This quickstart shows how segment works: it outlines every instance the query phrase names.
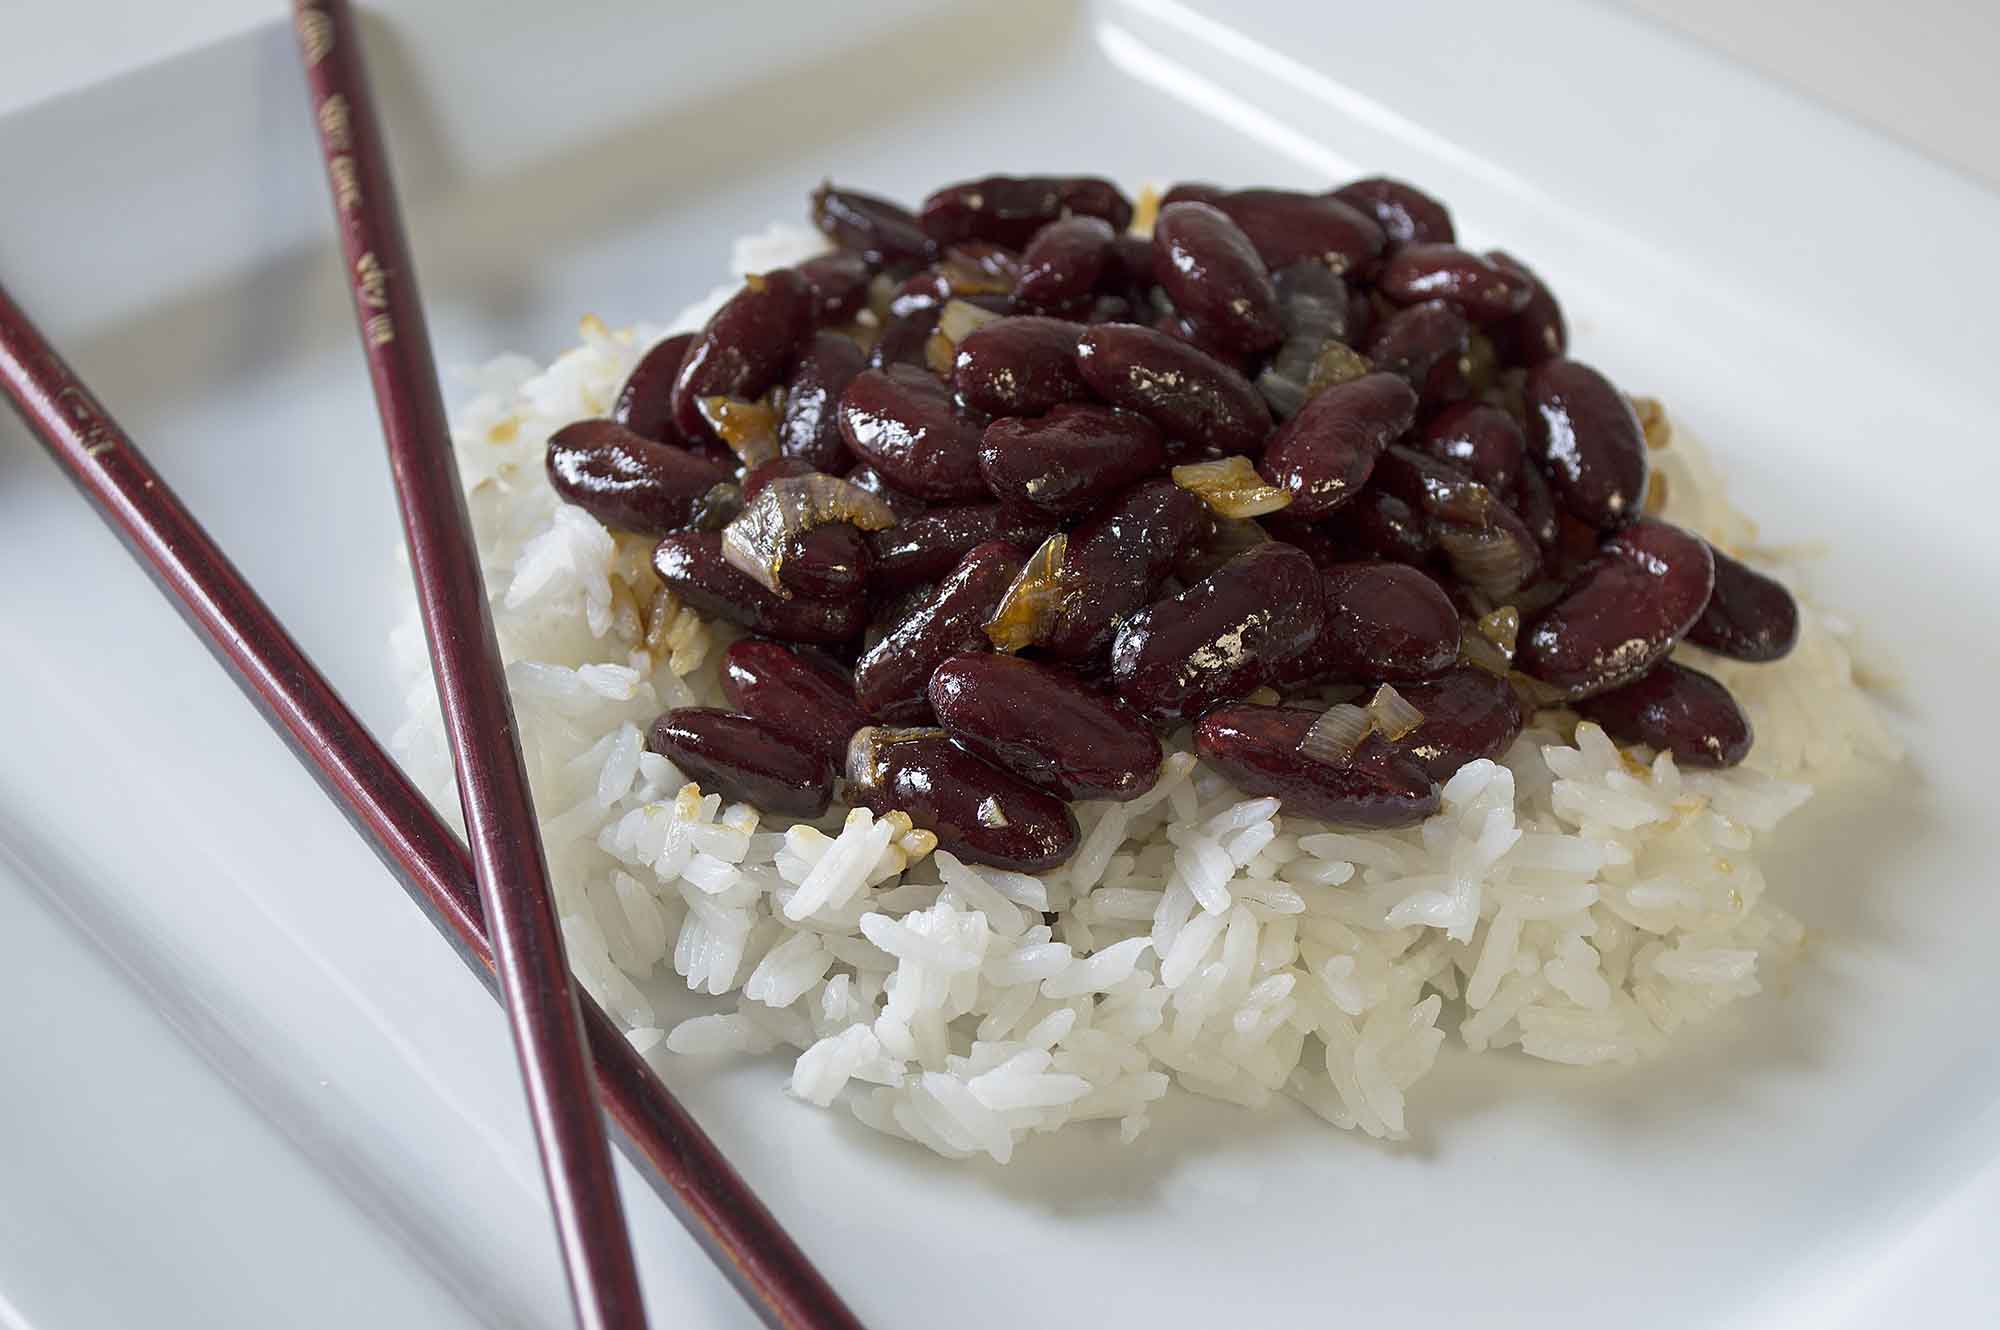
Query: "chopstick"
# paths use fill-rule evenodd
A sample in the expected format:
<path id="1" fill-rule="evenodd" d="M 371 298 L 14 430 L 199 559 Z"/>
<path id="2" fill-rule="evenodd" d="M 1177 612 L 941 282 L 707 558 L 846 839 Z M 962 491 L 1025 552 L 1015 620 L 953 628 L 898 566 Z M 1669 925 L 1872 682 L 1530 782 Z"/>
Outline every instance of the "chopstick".
<path id="1" fill-rule="evenodd" d="M 478 975 L 493 988 L 493 965 L 469 852 L 389 754 L 384 750 L 116 422 L 0 286 L 0 386 L 20 416 L 232 676 Z M 629 1155 L 725 1274 L 774 1330 L 861 1330 L 861 1324 L 605 1013 L 585 994 L 579 1001 L 599 1091 Z"/>
<path id="2" fill-rule="evenodd" d="M 398 502 L 503 1001 L 509 1019 L 578 1324 L 584 1330 L 643 1330 L 646 1319 L 611 1156 L 587 1063 L 571 975 L 493 622 L 384 144 L 377 131 L 359 36 L 344 0 L 298 0 L 295 18 L 302 57 Z"/>

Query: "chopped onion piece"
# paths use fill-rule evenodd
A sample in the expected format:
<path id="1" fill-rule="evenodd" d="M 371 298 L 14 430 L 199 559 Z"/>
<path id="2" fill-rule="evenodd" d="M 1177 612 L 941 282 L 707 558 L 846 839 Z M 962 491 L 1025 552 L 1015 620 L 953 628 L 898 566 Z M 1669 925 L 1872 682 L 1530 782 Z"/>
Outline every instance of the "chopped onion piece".
<path id="1" fill-rule="evenodd" d="M 1671 439 L 1672 425 L 1662 404 L 1657 398 L 1635 395 L 1628 399 L 1641 425 L 1645 443 L 1649 449 L 1657 450 L 1667 447 Z"/>
<path id="2" fill-rule="evenodd" d="M 850 738 L 843 767 L 845 778 L 858 784 L 869 785 L 879 784 L 879 768 L 882 747 L 915 739 L 946 737 L 947 731 L 937 727 L 917 727 L 901 728 L 882 726 L 868 726 L 856 731 Z"/>
<path id="3" fill-rule="evenodd" d="M 783 598 L 791 594 L 779 580 L 786 553 L 796 539 L 818 525 L 845 521 L 866 532 L 895 525 L 896 515 L 883 499 L 844 480 L 818 472 L 769 481 L 723 530 L 722 548 L 725 561 Z"/>
<path id="4" fill-rule="evenodd" d="M 1249 518 L 1278 511 L 1291 504 L 1292 494 L 1265 482 L 1247 456 L 1235 455 L 1216 461 L 1189 464 L 1174 467 L 1171 474 L 1175 485 L 1196 495 L 1215 513 L 1228 518 Z"/>
<path id="5" fill-rule="evenodd" d="M 1300 753 L 1310 759 L 1336 766 L 1344 766 L 1370 731 L 1372 717 L 1366 709 L 1348 702 L 1330 706 L 1309 729 L 1299 743 Z"/>
<path id="6" fill-rule="evenodd" d="M 1437 539 L 1451 565 L 1454 574 L 1471 588 L 1496 597 L 1506 595 L 1518 589 L 1534 570 L 1540 554 L 1531 546 L 1517 543 L 1508 530 L 1497 526 L 1476 526 L 1455 522 L 1436 523 Z"/>
<path id="7" fill-rule="evenodd" d="M 1184 582 L 1192 583 L 1206 577 L 1240 554 L 1271 540 L 1269 533 L 1258 523 L 1249 519 L 1224 518 L 1214 518 L 1212 533 L 1204 540 L 1193 542 L 1177 557 L 1175 571 Z"/>
<path id="8" fill-rule="evenodd" d="M 925 339 L 924 350 L 925 363 L 932 372 L 940 377 L 949 379 L 953 370 L 956 354 L 955 344 L 940 332 L 933 332 Z"/>
<path id="9" fill-rule="evenodd" d="M 941 309 L 937 332 L 955 347 L 973 331 L 987 323 L 999 318 L 998 314 L 963 300 L 954 298 L 946 302 Z"/>
<path id="10" fill-rule="evenodd" d="M 1464 663 L 1498 676 L 1507 676 L 1512 666 L 1511 657 L 1504 653 L 1499 646 L 1477 632 L 1463 634 L 1461 638 L 1460 659 Z"/>
<path id="11" fill-rule="evenodd" d="M 1330 340 L 1315 359 L 1305 384 L 1305 396 L 1309 399 L 1328 387 L 1360 378 L 1372 371 L 1373 365 L 1367 358 L 1341 342 Z"/>
<path id="12" fill-rule="evenodd" d="M 1024 564 L 983 629 L 997 651 L 1010 653 L 1045 641 L 1055 625 L 1061 609 L 1066 582 L 1062 567 L 1067 551 L 1067 534 L 1058 532 L 1048 536 Z"/>
<path id="13" fill-rule="evenodd" d="M 1421 724 L 1425 714 L 1395 690 L 1393 686 L 1386 683 L 1380 686 L 1366 707 L 1372 728 L 1393 742 L 1402 738 Z"/>
<path id="14" fill-rule="evenodd" d="M 752 401 L 724 396 L 709 396 L 698 399 L 699 410 L 704 418 L 726 445 L 748 466 L 757 466 L 778 456 L 777 433 L 782 411 L 782 389 L 776 389 L 767 398 Z"/>

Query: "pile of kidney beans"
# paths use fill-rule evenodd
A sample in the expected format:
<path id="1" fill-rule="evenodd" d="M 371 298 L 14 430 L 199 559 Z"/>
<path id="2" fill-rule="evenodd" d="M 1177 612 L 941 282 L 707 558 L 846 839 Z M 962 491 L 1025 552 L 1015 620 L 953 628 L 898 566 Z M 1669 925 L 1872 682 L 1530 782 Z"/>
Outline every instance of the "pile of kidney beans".
<path id="1" fill-rule="evenodd" d="M 829 184 L 813 194 L 812 219 L 838 248 L 792 268 L 751 277 L 700 332 L 662 341 L 635 367 L 609 419 L 578 422 L 550 439 L 547 468 L 558 491 L 614 528 L 658 538 L 656 572 L 686 604 L 752 630 L 723 661 L 730 710 L 681 707 L 660 718 L 650 744 L 707 787 L 780 815 L 817 816 L 835 795 L 880 811 L 900 809 L 966 859 L 1030 871 L 1061 863 L 1077 839 L 1068 799 L 1130 800 L 1155 782 L 1164 730 L 1191 721 L 1200 754 L 1244 788 L 1338 825 L 1405 826 L 1436 810 L 1439 784 L 1467 761 L 1502 753 L 1538 705 L 1568 704 L 1612 733 L 1705 767 L 1738 763 L 1752 743 L 1748 720 L 1719 681 L 1664 658 L 1682 638 L 1738 660 L 1774 660 L 1792 647 L 1798 612 L 1786 590 L 1687 532 L 1648 516 L 1648 446 L 1630 401 L 1599 372 L 1570 358 L 1556 298 L 1523 262 L 1459 247 L 1444 206 L 1401 181 L 1366 178 L 1325 194 L 1181 184 L 1164 195 L 1150 238 L 1128 233 L 1133 205 L 1104 179 L 991 177 L 939 189 L 917 211 Z M 771 587 L 725 559 L 722 529 L 765 486 L 816 472 L 841 477 L 894 514 L 882 530 L 825 518 L 791 535 Z M 1414 730 L 1367 733 L 1344 757 L 1304 751 L 1323 706 L 1267 700 L 1387 681 L 1423 715 Z M 1059 534 L 1063 543 L 1027 648 L 997 652 L 986 627 L 1039 546 Z M 1273 511 L 1226 518 L 1174 479 L 1170 468 L 1238 455 Z"/>

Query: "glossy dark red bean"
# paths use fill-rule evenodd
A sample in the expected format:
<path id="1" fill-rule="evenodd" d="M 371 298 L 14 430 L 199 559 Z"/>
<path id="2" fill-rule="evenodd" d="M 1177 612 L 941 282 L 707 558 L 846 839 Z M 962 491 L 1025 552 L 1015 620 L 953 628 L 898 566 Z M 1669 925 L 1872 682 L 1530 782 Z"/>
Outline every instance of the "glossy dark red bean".
<path id="1" fill-rule="evenodd" d="M 655 442 L 609 420 L 584 420 L 563 427 L 550 438 L 546 454 L 546 470 L 555 492 L 612 528 L 658 537 L 697 523 L 720 499 L 713 491 L 731 481 L 731 472 L 673 445 Z"/>
<path id="2" fill-rule="evenodd" d="M 1519 693 L 1505 678 L 1475 667 L 1460 667 L 1427 681 L 1396 684 L 1398 692 L 1424 715 L 1417 727 L 1389 745 L 1394 752 L 1418 764 L 1434 781 L 1445 782 L 1469 761 L 1501 758 L 1523 729 L 1528 718 Z"/>
<path id="3" fill-rule="evenodd" d="M 945 576 L 972 548 L 994 540 L 1005 540 L 1030 550 L 1039 544 L 1053 529 L 1048 523 L 994 503 L 934 508 L 902 520 L 896 525 L 871 534 L 872 565 L 871 584 L 881 591 L 892 592 Z"/>
<path id="4" fill-rule="evenodd" d="M 1489 598 L 1507 596 L 1533 578 L 1542 565 L 1540 547 L 1525 523 L 1493 491 L 1453 465 L 1399 444 L 1386 450 L 1376 465 L 1376 483 L 1428 518 L 1431 538 L 1443 552 L 1457 579 Z"/>
<path id="5" fill-rule="evenodd" d="M 925 232 L 942 244 L 977 238 L 1019 249 L 1027 244 L 1042 227 L 1069 214 L 1100 218 L 1121 232 L 1130 224 L 1133 207 L 1113 183 L 1095 177 L 1020 177 L 993 176 L 940 188 L 924 201 L 919 218 Z"/>
<path id="6" fill-rule="evenodd" d="M 1426 563 L 1435 548 L 1428 519 L 1399 497 L 1372 485 L 1318 526 L 1317 530 L 1339 546 L 1345 558 L 1372 558 L 1416 565 Z"/>
<path id="7" fill-rule="evenodd" d="M 1352 182 L 1334 191 L 1333 196 L 1373 217 L 1382 228 L 1390 245 L 1397 246 L 1413 243 L 1449 243 L 1456 239 L 1451 217 L 1446 207 L 1436 199 L 1411 185 L 1385 177 L 1371 177 Z"/>
<path id="8" fill-rule="evenodd" d="M 851 381 L 840 400 L 838 415 L 841 437 L 853 453 L 876 468 L 894 486 L 928 502 L 962 501 L 984 497 L 985 487 L 978 470 L 978 453 L 983 423 L 958 409 L 948 388 L 933 375 L 916 367 L 897 365 L 884 370 L 868 369 Z"/>
<path id="9" fill-rule="evenodd" d="M 1192 717 L 1211 705 L 1250 693 L 1311 645 L 1325 624 L 1320 576 L 1309 556 L 1294 546 L 1273 542 L 1252 548 L 1176 596 L 1155 603 L 1124 621 L 1118 628 L 1111 652 L 1112 679 L 1119 696 L 1151 720 L 1166 721 Z"/>
<path id="10" fill-rule="evenodd" d="M 1020 276 L 1013 289 L 1013 306 L 1018 312 L 1073 317 L 1091 307 L 1095 290 L 1112 262 L 1117 234 L 1108 222 L 1096 217 L 1074 216 L 1050 223 L 1038 231 L 1021 256 Z"/>
<path id="11" fill-rule="evenodd" d="M 1276 293 L 1264 263 L 1244 232 L 1224 213 L 1209 204 L 1181 203 L 1162 209 L 1154 229 L 1154 277 L 1180 313 L 1231 349 L 1249 355 L 1275 347 L 1284 337 Z"/>
<path id="12" fill-rule="evenodd" d="M 1559 358 L 1544 363 L 1530 372 L 1526 381 L 1527 439 L 1532 454 L 1543 467 L 1558 503 L 1568 512 L 1602 530 L 1614 529 L 1639 516 L 1647 485 L 1649 465 L 1643 431 L 1628 399 L 1604 376 L 1583 363 Z"/>
<path id="13" fill-rule="evenodd" d="M 817 525 L 791 539 L 779 575 L 780 584 L 796 595 L 825 600 L 836 600 L 863 594 L 868 586 L 871 560 L 867 538 L 850 523 L 840 522 Z"/>
<path id="14" fill-rule="evenodd" d="M 1502 366 L 1531 367 L 1564 355 L 1567 347 L 1566 325 L 1559 305 L 1551 291 L 1526 265 L 1502 251 L 1488 252 L 1487 258 L 1497 266 L 1514 273 L 1532 287 L 1529 300 L 1520 311 L 1486 328 Z"/>
<path id="15" fill-rule="evenodd" d="M 1169 335 L 1134 324 L 1107 324 L 1090 327 L 1078 341 L 1076 367 L 1098 397 L 1149 418 L 1169 439 L 1208 442 L 1225 453 L 1256 454 L 1272 426 L 1270 410 L 1249 380 L 1222 362 Z"/>
<path id="16" fill-rule="evenodd" d="M 1449 302 L 1434 300 L 1404 308 L 1377 325 L 1365 352 L 1376 369 L 1396 374 L 1421 393 L 1429 383 L 1435 369 L 1467 354 L 1471 329 L 1463 313 Z"/>
<path id="17" fill-rule="evenodd" d="M 991 650 L 983 628 L 1026 558 L 1026 552 L 1009 542 L 993 541 L 972 549 L 915 610 L 902 619 L 860 660 L 855 673 L 856 696 L 867 713 L 878 720 L 896 723 L 929 718 L 926 688 L 934 669 L 951 656 Z"/>
<path id="18" fill-rule="evenodd" d="M 938 722 L 962 744 L 1035 785 L 1073 799 L 1130 800 L 1152 788 L 1163 756 L 1158 738 L 1138 716 L 1114 698 L 1089 688 L 1072 674 L 1014 656 L 975 654 L 954 657 L 940 665 L 932 676 L 927 693 Z"/>
<path id="19" fill-rule="evenodd" d="M 1323 629 L 1292 673 L 1311 668 L 1302 678 L 1333 676 L 1361 680 L 1402 682 L 1427 678 L 1450 668 L 1457 659 L 1462 631 L 1458 612 L 1441 587 L 1423 572 L 1401 563 L 1345 563 L 1321 570 L 1326 619 Z"/>
<path id="20" fill-rule="evenodd" d="M 1163 208 L 1175 203 L 1188 202 L 1199 202 L 1214 205 L 1227 198 L 1230 192 L 1222 187 L 1200 182 L 1182 182 L 1172 185 L 1160 198 L 1158 206 Z"/>
<path id="21" fill-rule="evenodd" d="M 1713 555 L 1703 540 L 1670 524 L 1644 518 L 1611 537 L 1572 582 L 1565 594 L 1522 631 L 1515 664 L 1525 673 L 1559 689 L 1570 699 L 1584 698 L 1636 679 L 1664 657 L 1700 616 L 1709 599 L 1715 581 Z"/>
<path id="22" fill-rule="evenodd" d="M 1671 752 L 1677 764 L 1717 769 L 1737 765 L 1749 754 L 1754 740 L 1750 720 L 1726 687 L 1713 677 L 1671 661 L 1663 661 L 1637 680 L 1578 702 L 1575 707 L 1584 718 L 1598 723 L 1614 739 Z"/>
<path id="23" fill-rule="evenodd" d="M 866 367 L 866 354 L 854 340 L 837 333 L 819 332 L 810 339 L 796 359 L 787 378 L 784 407 L 778 431 L 780 454 L 807 462 L 812 469 L 836 472 L 843 468 L 849 456 L 839 433 L 837 404 L 847 387 Z"/>
<path id="24" fill-rule="evenodd" d="M 1385 241 L 1383 229 L 1371 215 L 1336 197 L 1270 189 L 1251 189 L 1231 192 L 1210 204 L 1228 215 L 1241 229 L 1268 268 L 1275 270 L 1306 261 L 1321 264 L 1337 274 L 1366 272 L 1383 252 Z"/>
<path id="25" fill-rule="evenodd" d="M 1416 763 L 1389 750 L 1380 735 L 1369 735 L 1344 764 L 1334 764 L 1305 755 L 1299 747 L 1321 714 L 1317 709 L 1236 704 L 1218 707 L 1204 715 L 1194 729 L 1197 748 L 1203 758 L 1247 794 L 1278 796 L 1288 813 L 1353 828 L 1392 828 L 1413 825 L 1437 811 L 1441 798 L 1430 777 Z"/>
<path id="26" fill-rule="evenodd" d="M 1040 872 L 1068 860 L 1076 845 L 1077 829 L 1073 814 L 1060 798 L 1039 790 L 952 741 L 941 729 L 893 730 L 870 727 L 856 735 L 849 749 L 844 790 L 849 800 L 883 814 L 899 810 L 938 837 L 938 848 L 969 862 L 1021 872 Z"/>
<path id="27" fill-rule="evenodd" d="M 721 685 L 730 704 L 837 766 L 843 761 L 850 735 L 868 723 L 846 674 L 819 653 L 761 639 L 745 638 L 732 644 L 722 659 Z"/>
<path id="28" fill-rule="evenodd" d="M 668 711 L 655 722 L 648 740 L 649 749 L 672 762 L 707 792 L 718 793 L 727 801 L 747 802 L 766 814 L 802 818 L 819 817 L 831 801 L 836 766 L 828 757 L 796 745 L 789 735 L 765 721 L 715 708 L 687 707 Z"/>
<path id="29" fill-rule="evenodd" d="M 1783 584 L 1711 547 L 1715 565 L 1714 588 L 1705 610 L 1686 635 L 1688 641 L 1716 653 L 1739 660 L 1762 662 L 1780 659 L 1791 651 L 1798 637 L 1799 621 L 1797 602 Z"/>
<path id="30" fill-rule="evenodd" d="M 1163 476 L 1139 483 L 1092 514 L 1070 533 L 1062 573 L 1068 589 L 1055 624 L 1041 648 L 1054 659 L 1082 667 L 1097 664 L 1108 652 L 1119 621 L 1144 606 L 1173 569 L 1175 558 L 1185 544 L 1208 526 L 1207 510 L 1201 501 Z"/>
<path id="31" fill-rule="evenodd" d="M 812 474 L 818 469 L 801 457 L 780 456 L 745 470 L 739 485 L 742 497 L 746 504 L 773 481 L 797 478 Z"/>
<path id="32" fill-rule="evenodd" d="M 814 305 L 811 289 L 796 270 L 783 269 L 747 278 L 745 286 L 715 313 L 685 355 L 674 387 L 672 407 L 675 426 L 688 438 L 707 438 L 713 433 L 701 411 L 701 399 L 713 396 L 753 399 L 780 381 L 797 347 L 812 332 Z"/>
<path id="33" fill-rule="evenodd" d="M 1061 405 L 1044 415 L 996 420 L 985 431 L 979 455 L 980 471 L 993 495 L 1011 509 L 1052 520 L 1083 513 L 1160 468 L 1164 455 L 1159 431 L 1141 415 L 1096 405 Z"/>
<path id="34" fill-rule="evenodd" d="M 837 643 L 858 635 L 866 625 L 866 598 L 859 595 L 829 601 L 796 595 L 788 599 L 779 597 L 723 560 L 720 532 L 683 532 L 665 537 L 655 549 L 653 563 L 656 572 L 682 599 L 702 613 L 722 618 L 775 638 L 804 643 Z"/>
<path id="35" fill-rule="evenodd" d="M 1462 470 L 1500 496 L 1514 493 L 1525 461 L 1525 438 L 1519 425 L 1503 409 L 1481 402 L 1459 402 L 1446 407 L 1421 428 L 1418 445 L 1421 450 Z"/>
<path id="36" fill-rule="evenodd" d="M 940 317 L 939 307 L 927 307 L 902 316 L 893 316 L 886 321 L 880 335 L 866 357 L 869 369 L 885 369 L 898 364 L 922 369 L 927 366 L 926 345 L 931 336 L 936 332 Z"/>
<path id="37" fill-rule="evenodd" d="M 1084 331 L 1083 325 L 1059 319 L 1026 315 L 998 318 L 970 332 L 957 347 L 952 379 L 961 401 L 969 408 L 993 416 L 1037 416 L 1063 403 L 1089 400 L 1091 393 L 1076 367 L 1078 340 Z"/>
<path id="38" fill-rule="evenodd" d="M 944 304 L 951 299 L 962 299 L 1003 314 L 1011 310 L 1011 293 L 1021 274 L 1021 257 L 1011 249 L 980 240 L 949 246 L 938 263 L 905 279 L 891 298 L 887 312 L 894 318 Z"/>
<path id="39" fill-rule="evenodd" d="M 867 492 L 883 499 L 901 522 L 924 513 L 928 507 L 925 501 L 892 486 L 873 466 L 863 463 L 848 470 L 844 478 L 850 483 Z"/>
<path id="40" fill-rule="evenodd" d="M 611 413 L 611 419 L 645 438 L 664 443 L 681 443 L 685 440 L 674 422 L 672 404 L 674 385 L 688 348 L 693 344 L 696 334 L 684 333 L 664 339 L 642 355 L 622 386 Z"/>
<path id="41" fill-rule="evenodd" d="M 925 233 L 912 214 L 895 203 L 856 191 L 839 189 L 826 182 L 812 195 L 812 218 L 818 229 L 841 247 L 859 253 L 871 264 L 890 267 L 931 262 L 936 256 L 938 244 Z"/>
<path id="42" fill-rule="evenodd" d="M 1287 512 L 1296 519 L 1313 520 L 1326 516 L 1360 492 L 1383 449 L 1409 428 L 1415 416 L 1417 397 L 1407 384 L 1392 374 L 1374 373 L 1322 389 L 1271 437 L 1258 471 L 1271 484 L 1293 495 Z"/>
<path id="43" fill-rule="evenodd" d="M 1562 529 L 1560 517 L 1547 480 L 1540 467 L 1524 461 L 1516 478 L 1514 497 L 1515 511 L 1543 551 L 1546 559 L 1558 550 Z"/>
<path id="44" fill-rule="evenodd" d="M 801 262 L 796 269 L 806 283 L 812 298 L 815 322 L 822 326 L 849 322 L 866 304 L 873 269 L 859 254 L 846 250 L 836 250 Z"/>
<path id="45" fill-rule="evenodd" d="M 1395 303 L 1411 305 L 1434 299 L 1446 300 L 1461 308 L 1474 323 L 1488 324 L 1522 311 L 1531 296 L 1532 288 L 1519 274 L 1454 245 L 1437 243 L 1414 243 L 1401 246 L 1384 264 L 1376 288 Z"/>

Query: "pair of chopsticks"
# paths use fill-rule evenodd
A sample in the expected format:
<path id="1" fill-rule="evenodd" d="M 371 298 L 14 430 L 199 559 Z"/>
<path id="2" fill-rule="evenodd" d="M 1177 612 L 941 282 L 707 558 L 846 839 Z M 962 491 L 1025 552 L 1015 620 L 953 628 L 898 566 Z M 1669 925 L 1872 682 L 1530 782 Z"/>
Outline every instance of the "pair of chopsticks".
<path id="1" fill-rule="evenodd" d="M 438 681 L 473 849 L 461 844 L 125 434 L 0 287 L 0 390 L 263 712 L 475 968 L 496 981 L 510 1019 L 580 1327 L 644 1327 L 644 1311 L 599 1107 L 599 1093 L 632 1154 L 705 1249 L 770 1324 L 783 1330 L 859 1329 L 859 1322 L 606 1015 L 572 990 L 539 838 L 414 279 L 346 0 L 298 0 L 295 18 Z"/>

